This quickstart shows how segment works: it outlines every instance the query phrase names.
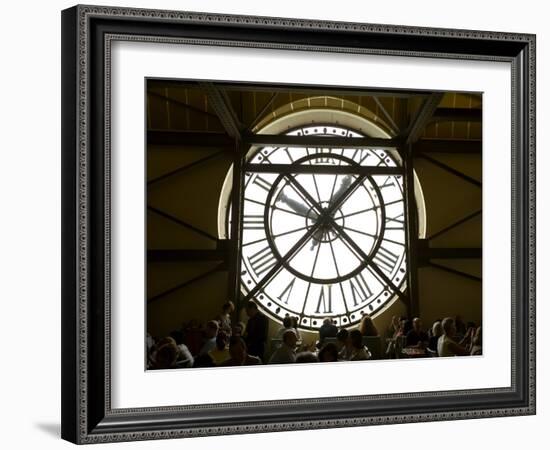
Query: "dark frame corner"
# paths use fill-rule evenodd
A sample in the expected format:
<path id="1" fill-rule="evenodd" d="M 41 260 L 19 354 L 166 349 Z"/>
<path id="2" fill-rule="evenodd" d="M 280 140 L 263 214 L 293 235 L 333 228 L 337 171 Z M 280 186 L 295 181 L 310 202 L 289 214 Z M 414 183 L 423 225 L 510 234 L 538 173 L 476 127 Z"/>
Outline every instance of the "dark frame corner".
<path id="1" fill-rule="evenodd" d="M 62 437 L 76 444 L 333 427 L 535 414 L 535 35 L 525 34 L 289 19 L 91 6 L 76 6 L 62 12 Z M 249 47 L 280 48 L 355 53 L 379 53 L 391 55 L 506 61 L 512 65 L 512 184 L 513 262 L 512 386 L 508 388 L 423 393 L 419 396 L 387 395 L 305 400 L 295 399 L 282 402 L 254 402 L 244 405 L 219 404 L 208 407 L 147 408 L 131 410 L 111 410 L 109 384 L 110 356 L 106 350 L 109 338 L 108 305 L 109 273 L 108 220 L 110 208 L 108 194 L 108 151 L 105 136 L 109 126 L 107 110 L 110 85 L 106 65 L 111 41 L 115 39 L 168 41 L 221 42 L 225 45 L 238 44 Z"/>

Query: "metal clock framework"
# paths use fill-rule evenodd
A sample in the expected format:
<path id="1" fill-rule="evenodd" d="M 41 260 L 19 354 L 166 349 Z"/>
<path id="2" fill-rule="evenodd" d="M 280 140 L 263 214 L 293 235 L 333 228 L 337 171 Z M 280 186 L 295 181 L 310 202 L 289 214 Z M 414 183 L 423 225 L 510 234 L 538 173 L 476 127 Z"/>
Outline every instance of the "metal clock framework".
<path id="1" fill-rule="evenodd" d="M 367 147 L 351 148 L 333 146 L 329 137 L 362 138 L 358 132 L 341 126 L 316 124 L 297 128 L 285 133 L 289 136 L 311 136 L 324 138 L 325 145 L 319 147 L 267 146 L 259 148 L 250 155 L 245 165 L 241 226 L 240 269 L 241 292 L 245 300 L 254 298 L 268 315 L 279 320 L 289 315 L 298 317 L 300 329 L 318 329 L 324 318 L 329 317 L 339 326 L 350 326 L 360 321 L 364 314 L 374 315 L 398 297 L 403 298 L 407 283 L 406 209 L 402 166 L 396 150 Z"/>

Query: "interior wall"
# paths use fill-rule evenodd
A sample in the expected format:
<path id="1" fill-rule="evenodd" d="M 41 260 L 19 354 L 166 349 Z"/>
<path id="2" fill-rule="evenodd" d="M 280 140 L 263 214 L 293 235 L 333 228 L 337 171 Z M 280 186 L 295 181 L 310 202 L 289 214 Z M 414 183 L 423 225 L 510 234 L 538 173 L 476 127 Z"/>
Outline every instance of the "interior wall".
<path id="1" fill-rule="evenodd" d="M 219 270 L 212 273 L 158 298 L 159 295 L 210 271 L 219 265 L 221 261 L 195 261 L 191 262 L 158 261 L 147 264 L 147 329 L 153 336 L 162 337 L 181 327 L 183 323 L 193 319 L 204 322 L 217 316 L 227 298 L 227 270 Z M 149 206 L 167 213 L 217 238 L 217 220 L 219 196 L 225 176 L 232 162 L 230 153 L 222 155 L 199 164 L 181 173 L 164 179 L 148 187 L 147 202 Z M 164 250 L 181 249 L 212 250 L 216 248 L 215 241 L 158 214 L 151 210 L 147 211 L 147 250 Z M 204 148 L 186 148 L 175 146 L 153 146 L 148 149 L 147 172 L 150 181 L 177 168 L 193 163 L 220 150 Z"/>

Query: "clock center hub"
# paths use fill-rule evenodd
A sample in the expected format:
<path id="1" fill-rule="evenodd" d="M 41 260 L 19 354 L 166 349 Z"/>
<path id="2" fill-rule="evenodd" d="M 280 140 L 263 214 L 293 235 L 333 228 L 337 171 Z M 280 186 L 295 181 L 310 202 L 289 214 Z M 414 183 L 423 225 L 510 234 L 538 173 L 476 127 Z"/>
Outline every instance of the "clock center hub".
<path id="1" fill-rule="evenodd" d="M 331 242 L 338 238 L 338 234 L 334 227 L 333 222 L 343 228 L 345 224 L 345 219 L 342 212 L 339 208 L 329 216 L 325 214 L 329 207 L 329 202 L 320 202 L 322 209 L 321 214 L 312 206 L 308 211 L 305 220 L 307 229 L 310 230 L 314 225 L 318 226 L 317 231 L 313 234 L 312 239 L 317 242 Z"/>

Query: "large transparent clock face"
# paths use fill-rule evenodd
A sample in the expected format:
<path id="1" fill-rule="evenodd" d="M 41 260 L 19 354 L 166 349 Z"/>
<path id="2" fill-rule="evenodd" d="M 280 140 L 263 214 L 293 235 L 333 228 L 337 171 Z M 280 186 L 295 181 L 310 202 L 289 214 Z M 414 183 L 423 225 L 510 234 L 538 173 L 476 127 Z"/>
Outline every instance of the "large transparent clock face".
<path id="1" fill-rule="evenodd" d="M 261 165 L 260 169 L 245 173 L 242 246 L 241 251 L 241 281 L 245 297 L 255 299 L 270 316 L 281 319 L 287 315 L 298 316 L 300 328 L 318 329 L 325 317 L 331 317 L 338 326 L 348 326 L 360 321 L 363 314 L 374 314 L 404 290 L 406 277 L 404 200 L 402 175 L 395 170 L 399 166 L 391 153 L 383 149 L 365 148 L 358 149 L 328 148 L 264 147 L 255 153 L 247 162 Z M 294 130 L 289 135 L 361 136 L 351 130 L 330 126 L 309 126 Z M 263 169 L 266 165 L 275 165 L 276 169 Z M 378 167 L 374 172 L 368 167 Z"/>

